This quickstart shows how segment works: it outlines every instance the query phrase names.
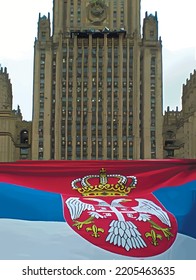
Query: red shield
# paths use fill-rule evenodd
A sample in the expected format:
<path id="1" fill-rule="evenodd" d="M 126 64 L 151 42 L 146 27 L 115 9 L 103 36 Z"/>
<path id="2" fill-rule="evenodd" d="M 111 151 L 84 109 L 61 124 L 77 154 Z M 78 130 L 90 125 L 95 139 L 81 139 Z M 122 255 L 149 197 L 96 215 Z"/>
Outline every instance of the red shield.
<path id="1" fill-rule="evenodd" d="M 149 194 L 144 197 L 121 197 L 123 196 L 113 197 L 102 196 L 96 197 L 70 197 L 63 195 L 64 209 L 64 215 L 65 219 L 72 229 L 88 241 L 95 245 L 103 249 L 114 253 L 132 257 L 148 257 L 160 254 L 169 249 L 175 240 L 177 232 L 177 223 L 175 217 L 163 207 L 160 203 L 152 194 Z"/>

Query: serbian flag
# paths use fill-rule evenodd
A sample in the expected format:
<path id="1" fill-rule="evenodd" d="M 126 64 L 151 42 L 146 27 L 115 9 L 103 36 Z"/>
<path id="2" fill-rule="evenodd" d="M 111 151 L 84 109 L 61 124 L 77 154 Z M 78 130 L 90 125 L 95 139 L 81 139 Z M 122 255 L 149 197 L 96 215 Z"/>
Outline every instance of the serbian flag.
<path id="1" fill-rule="evenodd" d="M 115 259 L 119 260 L 128 259 L 196 259 L 196 160 L 136 160 L 64 161 L 19 161 L 15 163 L 0 163 L 0 260 L 30 259 L 60 259 L 64 260 L 107 259 Z"/>

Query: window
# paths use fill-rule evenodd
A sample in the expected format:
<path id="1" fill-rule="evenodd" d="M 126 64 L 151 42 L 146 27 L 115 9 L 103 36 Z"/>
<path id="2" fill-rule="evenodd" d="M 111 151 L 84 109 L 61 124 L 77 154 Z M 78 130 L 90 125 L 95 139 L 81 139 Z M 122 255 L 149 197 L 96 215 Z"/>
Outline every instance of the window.
<path id="1" fill-rule="evenodd" d="M 28 131 L 26 130 L 22 130 L 20 134 L 20 143 L 23 144 L 28 144 Z"/>
<path id="2" fill-rule="evenodd" d="M 28 155 L 28 148 L 21 148 L 20 151 L 20 155 L 24 155 L 22 156 L 27 155 Z"/>
<path id="3" fill-rule="evenodd" d="M 154 36 L 154 30 L 150 30 L 150 37 L 153 38 Z"/>

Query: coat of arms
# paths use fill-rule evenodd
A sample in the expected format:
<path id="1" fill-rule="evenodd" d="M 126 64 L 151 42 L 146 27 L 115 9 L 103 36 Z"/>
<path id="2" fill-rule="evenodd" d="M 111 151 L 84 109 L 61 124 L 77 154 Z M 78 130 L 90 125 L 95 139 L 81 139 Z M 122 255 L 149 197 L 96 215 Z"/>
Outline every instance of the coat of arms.
<path id="1" fill-rule="evenodd" d="M 108 7 L 105 2 L 105 0 L 91 0 L 90 2 L 89 0 L 89 5 L 87 7 L 87 16 L 89 20 L 92 24 L 99 24 L 104 21 L 107 17 Z"/>
<path id="2" fill-rule="evenodd" d="M 135 197 L 132 190 L 136 187 L 137 181 L 136 176 L 127 176 L 116 174 L 106 174 L 106 171 L 103 167 L 98 175 L 89 175 L 76 179 L 72 181 L 72 188 L 78 191 L 79 195 L 70 197 L 63 196 L 64 204 L 64 213 L 66 220 L 73 230 L 74 230 L 84 238 L 95 245 L 111 252 L 132 257 L 148 257 L 160 254 L 167 250 L 171 246 L 175 240 L 177 232 L 177 223 L 175 217 L 165 209 L 153 195 L 148 193 L 143 197 Z"/>

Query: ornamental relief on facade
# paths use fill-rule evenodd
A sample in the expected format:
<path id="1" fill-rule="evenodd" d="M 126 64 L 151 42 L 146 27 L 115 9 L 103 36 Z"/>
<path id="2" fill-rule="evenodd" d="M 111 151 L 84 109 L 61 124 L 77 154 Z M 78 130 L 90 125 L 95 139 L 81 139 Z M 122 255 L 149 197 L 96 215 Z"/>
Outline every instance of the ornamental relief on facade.
<path id="1" fill-rule="evenodd" d="M 87 2 L 86 10 L 87 14 L 87 18 L 91 23 L 92 24 L 97 25 L 102 23 L 107 19 L 108 13 L 108 7 L 105 0 L 92 0 Z"/>

